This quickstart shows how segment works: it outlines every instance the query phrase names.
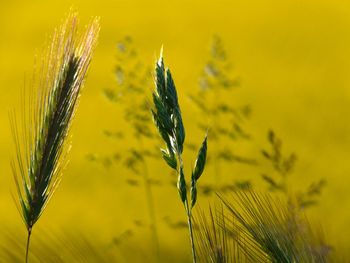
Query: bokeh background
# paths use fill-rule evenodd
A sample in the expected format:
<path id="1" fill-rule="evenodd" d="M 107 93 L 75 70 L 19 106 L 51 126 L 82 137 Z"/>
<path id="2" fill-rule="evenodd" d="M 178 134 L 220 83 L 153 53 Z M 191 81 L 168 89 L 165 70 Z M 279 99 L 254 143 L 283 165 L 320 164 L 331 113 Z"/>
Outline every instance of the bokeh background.
<path id="1" fill-rule="evenodd" d="M 132 39 L 131 46 L 137 50 L 137 60 L 152 68 L 163 44 L 165 62 L 171 69 L 178 92 L 187 134 L 186 141 L 199 147 L 205 132 L 197 127 L 198 121 L 215 126 L 214 121 L 196 107 L 189 97 L 200 90 L 199 81 L 205 67 L 211 56 L 210 48 L 216 36 L 220 36 L 231 70 L 232 78 L 239 80 L 239 85 L 220 98 L 233 107 L 250 105 L 251 113 L 242 125 L 251 138 L 231 140 L 224 136 L 213 142 L 208 137 L 208 151 L 229 148 L 234 154 L 253 159 L 255 164 L 242 163 L 238 160 L 220 162 L 220 178 L 212 162 L 198 184 L 217 186 L 249 181 L 256 189 L 268 190 L 267 184 L 260 178 L 262 173 L 272 173 L 271 165 L 261 156 L 261 150 L 269 147 L 266 134 L 271 128 L 283 142 L 283 151 L 288 154 L 295 152 L 298 158 L 289 181 L 291 192 L 306 189 L 310 184 L 323 178 L 327 182 L 316 204 L 305 210 L 311 221 L 322 226 L 329 243 L 336 248 L 345 249 L 349 242 L 350 200 L 349 192 L 350 182 L 350 143 L 349 139 L 350 67 L 350 5 L 345 1 L 302 1 L 244 0 L 192 1 L 174 0 L 52 1 L 0 1 L 0 146 L 0 203 L 1 243 L 6 244 L 8 236 L 18 236 L 17 241 L 25 243 L 25 229 L 11 195 L 14 185 L 9 162 L 14 151 L 8 118 L 9 110 L 20 106 L 20 91 L 31 79 L 35 56 L 39 55 L 50 35 L 72 6 L 79 12 L 81 29 L 93 15 L 101 17 L 101 29 L 99 41 L 72 129 L 72 148 L 69 162 L 60 186 L 33 232 L 33 246 L 46 236 L 48 240 L 65 240 L 65 236 L 82 235 L 106 253 L 112 253 L 121 262 L 152 262 L 154 255 L 148 208 L 142 175 L 134 174 L 119 157 L 130 155 L 130 148 L 139 149 L 139 143 L 134 137 L 129 124 L 124 120 L 125 108 L 122 103 L 110 101 L 104 94 L 104 89 L 118 91 L 115 69 L 118 64 L 118 42 L 128 36 Z M 184 224 L 185 213 L 173 183 L 176 178 L 162 160 L 148 158 L 147 163 L 148 175 L 151 181 L 161 258 L 166 262 L 190 262 L 187 230 Z M 188 147 L 185 154 L 185 167 L 188 177 L 197 154 Z M 206 207 L 217 199 L 214 195 L 200 194 L 198 200 L 200 207 Z M 153 87 L 151 74 L 149 74 L 145 90 L 149 99 Z M 145 142 L 141 147 L 152 150 L 162 142 Z M 208 98 L 208 103 L 214 103 L 219 98 L 214 91 Z M 225 126 L 225 117 L 216 120 Z M 156 132 L 151 123 L 151 131 Z"/>

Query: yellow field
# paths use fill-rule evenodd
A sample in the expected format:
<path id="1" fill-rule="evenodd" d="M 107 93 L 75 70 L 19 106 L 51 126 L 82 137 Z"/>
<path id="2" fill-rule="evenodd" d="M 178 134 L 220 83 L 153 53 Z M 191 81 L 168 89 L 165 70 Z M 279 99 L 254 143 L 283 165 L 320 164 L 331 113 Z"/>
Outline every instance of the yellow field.
<path id="1" fill-rule="evenodd" d="M 129 0 L 93 1 L 16 1 L 0 0 L 0 119 L 1 123 L 0 140 L 0 204 L 1 240 L 7 229 L 18 234 L 24 246 L 26 232 L 10 193 L 15 191 L 9 162 L 14 152 L 8 117 L 9 110 L 19 107 L 20 90 L 31 79 L 35 56 L 40 53 L 49 36 L 60 23 L 71 6 L 78 10 L 81 28 L 93 15 L 101 18 L 100 38 L 72 129 L 72 147 L 67 168 L 64 173 L 62 183 L 33 231 L 33 244 L 39 240 L 40 233 L 82 233 L 97 244 L 113 251 L 122 262 L 152 262 L 153 248 L 151 234 L 148 228 L 149 218 L 142 177 L 135 175 L 121 163 L 112 162 L 108 169 L 100 163 L 87 160 L 89 154 L 101 159 L 116 153 L 125 154 L 130 147 L 137 148 L 137 142 L 129 131 L 130 127 L 123 119 L 123 107 L 104 98 L 103 90 L 117 88 L 114 72 L 118 41 L 128 35 L 132 37 L 134 47 L 139 51 L 139 59 L 152 68 L 163 44 L 165 63 L 171 69 L 178 92 L 186 131 L 186 141 L 199 147 L 205 133 L 196 127 L 197 120 L 212 124 L 188 99 L 188 95 L 198 90 L 198 80 L 209 55 L 213 35 L 220 35 L 233 67 L 233 73 L 239 77 L 241 84 L 225 101 L 234 105 L 249 104 L 252 108 L 251 118 L 245 123 L 245 128 L 252 136 L 252 140 L 228 143 L 234 153 L 255 158 L 259 165 L 251 166 L 235 162 L 229 165 L 225 162 L 220 163 L 221 178 L 219 183 L 248 180 L 258 189 L 268 189 L 259 175 L 272 170 L 260 154 L 261 149 L 269 147 L 266 138 L 268 129 L 273 129 L 283 141 L 283 152 L 297 154 L 298 160 L 290 181 L 292 190 L 305 189 L 312 182 L 325 177 L 327 184 L 317 204 L 307 210 L 309 217 L 322 225 L 330 243 L 336 247 L 346 247 L 349 242 L 350 202 L 349 188 L 350 184 L 350 120 L 350 73 L 350 5 L 344 1 L 275 1 L 271 0 L 261 1 L 224 0 L 212 1 Z M 181 225 L 186 216 L 176 190 L 170 183 L 177 179 L 164 162 L 151 160 L 148 164 L 149 177 L 162 183 L 152 187 L 154 199 L 161 255 L 171 263 L 191 259 L 187 229 Z M 214 167 L 209 166 L 198 184 L 217 184 Z M 185 170 L 189 177 L 196 153 L 185 149 Z M 113 139 L 104 134 L 105 130 L 128 134 L 124 139 Z M 215 194 L 209 198 L 199 195 L 198 202 L 204 209 L 210 200 L 216 200 Z M 208 137 L 208 152 L 225 146 L 225 140 L 219 145 L 212 144 Z M 126 182 L 131 178 L 138 181 L 140 186 L 132 186 Z M 151 98 L 152 84 L 147 97 Z M 143 147 L 153 147 L 146 143 Z"/>

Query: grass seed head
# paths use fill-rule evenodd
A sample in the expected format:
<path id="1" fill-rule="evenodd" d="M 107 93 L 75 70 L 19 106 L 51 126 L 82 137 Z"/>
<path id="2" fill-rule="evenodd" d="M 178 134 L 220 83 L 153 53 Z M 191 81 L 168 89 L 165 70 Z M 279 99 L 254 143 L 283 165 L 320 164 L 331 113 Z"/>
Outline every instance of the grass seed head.
<path id="1" fill-rule="evenodd" d="M 185 130 L 182 118 L 180 107 L 178 103 L 178 98 L 174 82 L 169 69 L 164 70 L 164 64 L 162 55 L 162 51 L 160 58 L 156 64 L 155 71 L 155 80 L 156 90 L 153 94 L 153 101 L 155 110 L 152 111 L 153 120 L 160 134 L 167 146 L 167 151 L 161 149 L 163 157 L 169 166 L 178 172 L 177 188 L 182 202 L 183 202 L 187 215 L 192 249 L 193 262 L 196 263 L 196 254 L 194 244 L 191 211 L 197 200 L 197 195 L 196 182 L 203 172 L 205 164 L 207 145 L 207 136 L 205 138 L 196 161 L 195 170 L 192 174 L 191 183 L 191 202 L 189 202 L 187 195 L 187 188 L 183 168 L 183 163 L 181 155 L 183 151 L 185 138 Z M 179 162 L 179 168 L 177 171 L 177 158 Z"/>
<path id="2" fill-rule="evenodd" d="M 197 200 L 197 194 L 196 181 L 192 172 L 191 188 L 191 208 L 193 208 Z"/>
<path id="3" fill-rule="evenodd" d="M 206 161 L 207 151 L 207 136 L 205 136 L 205 138 L 203 142 L 199 151 L 198 156 L 196 160 L 194 169 L 193 176 L 195 180 L 198 180 L 202 174 L 203 173 Z"/>
<path id="4" fill-rule="evenodd" d="M 183 203 L 184 201 L 185 203 L 187 196 L 187 192 L 185 179 L 182 166 L 181 168 L 180 166 L 180 170 L 178 178 L 177 186 L 180 197 Z"/>
<path id="5" fill-rule="evenodd" d="M 163 158 L 167 163 L 170 167 L 176 170 L 177 168 L 177 161 L 175 156 L 174 153 L 171 152 L 169 153 L 163 149 L 161 149 L 162 154 Z"/>

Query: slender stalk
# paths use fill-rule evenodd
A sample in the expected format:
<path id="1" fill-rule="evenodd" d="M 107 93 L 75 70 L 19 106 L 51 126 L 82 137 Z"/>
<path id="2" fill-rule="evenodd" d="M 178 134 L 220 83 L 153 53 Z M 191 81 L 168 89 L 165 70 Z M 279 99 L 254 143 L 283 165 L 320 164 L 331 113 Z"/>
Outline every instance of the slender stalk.
<path id="1" fill-rule="evenodd" d="M 193 263 L 195 263 L 197 262 L 196 257 L 195 245 L 194 244 L 193 230 L 191 216 L 192 218 L 191 211 L 189 208 L 188 201 L 186 197 L 186 201 L 185 201 L 187 213 L 188 219 L 188 224 L 190 233 L 190 237 L 191 245 L 192 249 Z"/>
<path id="2" fill-rule="evenodd" d="M 193 230 L 191 216 L 191 210 L 188 203 L 188 199 L 186 195 L 186 198 L 184 204 L 186 212 L 188 219 L 188 224 L 190 235 L 190 239 L 191 243 L 192 253 L 193 263 L 196 263 L 196 254 L 195 250 L 193 234 Z M 178 150 L 178 157 L 180 166 L 179 171 L 179 175 L 180 173 L 180 169 L 184 168 L 183 167 L 183 163 L 179 149 Z"/>
<path id="3" fill-rule="evenodd" d="M 143 160 L 144 166 L 144 171 L 143 176 L 145 187 L 147 203 L 148 203 L 148 207 L 150 219 L 152 236 L 154 245 L 155 254 L 156 258 L 156 262 L 160 262 L 159 247 L 158 236 L 156 224 L 155 211 L 154 204 L 153 195 L 150 182 L 149 181 L 148 171 L 146 163 Z"/>
<path id="4" fill-rule="evenodd" d="M 149 179 L 148 167 L 146 162 L 143 158 L 142 162 L 144 167 L 143 171 L 143 176 L 145 188 L 147 202 L 148 206 L 148 210 L 150 219 L 150 226 L 152 234 L 152 239 L 153 239 L 156 262 L 160 263 L 159 244 L 158 235 L 156 223 L 155 212 L 155 208 L 153 196 L 152 189 Z M 143 142 L 142 139 L 138 138 L 139 145 L 141 145 L 143 149 Z"/>
<path id="5" fill-rule="evenodd" d="M 25 261 L 26 263 L 28 262 L 29 246 L 30 240 L 32 229 L 33 228 L 28 228 L 28 234 L 26 248 L 26 254 Z"/>

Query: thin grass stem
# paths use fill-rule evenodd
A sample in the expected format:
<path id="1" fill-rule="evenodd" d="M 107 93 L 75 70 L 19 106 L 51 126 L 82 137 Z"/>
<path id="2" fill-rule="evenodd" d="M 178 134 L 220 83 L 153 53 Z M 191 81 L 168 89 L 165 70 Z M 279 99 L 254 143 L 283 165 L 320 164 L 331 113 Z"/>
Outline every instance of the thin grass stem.
<path id="1" fill-rule="evenodd" d="M 26 248 L 26 253 L 25 262 L 28 263 L 28 259 L 29 249 L 30 240 L 32 229 L 30 228 L 28 228 L 28 234 Z"/>
<path id="2" fill-rule="evenodd" d="M 147 203 L 148 203 L 148 207 L 151 227 L 152 237 L 154 245 L 155 256 L 156 258 L 156 262 L 160 262 L 159 245 L 157 229 L 156 224 L 155 212 L 153 195 L 150 182 L 149 181 L 148 171 L 146 163 L 144 161 L 144 171 L 143 175 L 145 187 Z"/>
<path id="3" fill-rule="evenodd" d="M 195 247 L 194 243 L 193 230 L 192 222 L 191 217 L 192 217 L 191 210 L 190 211 L 189 206 L 187 198 L 186 197 L 186 201 L 185 201 L 187 213 L 188 219 L 188 223 L 190 235 L 191 246 L 192 250 L 193 263 L 195 263 L 197 262 L 196 255 Z"/>
<path id="4" fill-rule="evenodd" d="M 157 263 L 161 262 L 160 261 L 159 241 L 158 236 L 157 227 L 156 223 L 155 208 L 153 196 L 152 189 L 149 179 L 148 167 L 146 162 L 144 159 L 142 162 L 144 167 L 143 174 L 144 184 L 145 188 L 146 198 L 148 206 L 148 210 L 150 219 L 150 228 L 152 233 L 152 237 L 154 246 L 155 259 Z M 139 136 L 138 141 L 140 145 L 143 145 L 143 143 L 140 137 Z"/>
<path id="5" fill-rule="evenodd" d="M 196 263 L 196 255 L 194 243 L 193 230 L 191 216 L 191 210 L 188 203 L 188 199 L 186 195 L 186 198 L 184 204 L 186 212 L 188 219 L 188 224 L 190 235 L 191 246 L 192 252 L 193 263 Z M 181 154 L 178 154 L 179 164 L 180 164 L 179 175 L 180 173 L 180 168 L 181 170 L 183 166 L 183 162 L 182 159 Z M 178 151 L 179 153 L 179 148 Z"/>

